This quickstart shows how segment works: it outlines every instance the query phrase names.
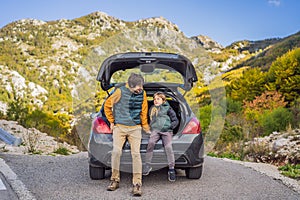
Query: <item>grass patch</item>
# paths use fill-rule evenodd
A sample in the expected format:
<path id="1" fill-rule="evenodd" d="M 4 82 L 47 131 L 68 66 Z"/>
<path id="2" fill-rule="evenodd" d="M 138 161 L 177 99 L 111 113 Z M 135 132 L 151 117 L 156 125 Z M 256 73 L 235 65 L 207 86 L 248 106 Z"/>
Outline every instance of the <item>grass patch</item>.
<path id="1" fill-rule="evenodd" d="M 219 154 L 217 154 L 213 152 L 211 152 L 207 153 L 208 156 L 222 158 L 227 158 L 233 160 L 241 160 L 240 156 L 234 155 L 236 154 L 226 152 Z"/>
<path id="2" fill-rule="evenodd" d="M 64 147 L 59 147 L 61 148 L 56 149 L 53 153 L 64 155 L 69 155 L 70 153 L 68 149 Z"/>
<path id="3" fill-rule="evenodd" d="M 282 166 L 278 168 L 281 172 L 281 174 L 283 174 L 285 176 L 295 179 L 300 180 L 300 164 L 292 165 L 293 164 L 289 164 Z"/>
<path id="4" fill-rule="evenodd" d="M 40 150 L 37 151 L 37 150 L 34 151 L 29 153 L 32 153 L 34 155 L 42 155 L 43 152 Z"/>

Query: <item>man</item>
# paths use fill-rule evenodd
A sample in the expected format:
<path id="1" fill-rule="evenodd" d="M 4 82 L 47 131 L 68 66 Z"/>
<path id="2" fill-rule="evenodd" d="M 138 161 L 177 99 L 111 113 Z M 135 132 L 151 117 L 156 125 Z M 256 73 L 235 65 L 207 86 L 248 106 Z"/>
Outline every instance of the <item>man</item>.
<path id="1" fill-rule="evenodd" d="M 142 134 L 141 133 L 142 128 L 148 133 L 150 133 L 150 128 L 147 120 L 148 110 L 148 105 L 146 93 L 143 89 L 144 80 L 142 76 L 138 74 L 132 73 L 129 77 L 126 85 L 119 88 L 106 100 L 104 107 L 105 115 L 110 123 L 110 127 L 113 132 L 113 148 L 111 160 L 112 166 L 111 164 L 112 169 L 111 182 L 107 189 L 107 190 L 112 191 L 116 190 L 119 186 L 120 178 L 120 173 L 119 169 L 120 165 L 120 159 L 122 152 L 122 148 L 126 138 L 130 144 L 132 160 L 133 176 L 132 181 L 133 185 L 133 189 L 132 191 L 134 196 L 141 196 L 142 174 L 142 163 L 140 153 L 140 147 Z"/>

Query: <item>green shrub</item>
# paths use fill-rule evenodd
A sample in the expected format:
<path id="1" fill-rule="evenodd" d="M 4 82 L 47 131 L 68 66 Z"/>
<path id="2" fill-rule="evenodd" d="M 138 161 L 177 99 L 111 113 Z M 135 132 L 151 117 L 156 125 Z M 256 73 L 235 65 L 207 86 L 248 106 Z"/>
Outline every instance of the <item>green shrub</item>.
<path id="1" fill-rule="evenodd" d="M 290 108 L 291 113 L 293 114 L 292 127 L 295 128 L 299 128 L 300 126 L 300 98 L 299 98 L 295 100 L 292 104 Z"/>
<path id="2" fill-rule="evenodd" d="M 242 127 L 238 125 L 229 125 L 226 121 L 225 126 L 219 140 L 226 143 L 231 142 L 237 142 L 243 140 L 244 137 Z"/>
<path id="3" fill-rule="evenodd" d="M 225 124 L 224 128 L 219 138 L 216 143 L 215 148 L 217 150 L 224 153 L 225 152 L 239 152 L 241 151 L 241 147 L 240 142 L 244 140 L 244 136 L 242 128 L 240 125 L 232 125 L 226 121 Z"/>
<path id="4" fill-rule="evenodd" d="M 242 103 L 240 101 L 236 101 L 229 97 L 228 96 L 226 103 L 227 101 L 227 113 L 238 113 L 242 111 Z"/>
<path id="5" fill-rule="evenodd" d="M 293 165 L 289 164 L 283 166 L 278 168 L 280 170 L 282 174 L 291 178 L 298 179 L 299 181 L 300 177 L 300 164 Z"/>
<path id="6" fill-rule="evenodd" d="M 61 147 L 57 149 L 52 153 L 54 153 L 62 155 L 69 155 L 70 153 L 68 149 L 64 147 Z"/>
<path id="7" fill-rule="evenodd" d="M 222 152 L 224 153 L 217 154 L 214 152 L 211 152 L 207 153 L 207 155 L 213 157 L 226 158 L 234 160 L 242 160 L 240 156 L 234 153 L 226 152 Z"/>
<path id="8" fill-rule="evenodd" d="M 199 116 L 201 124 L 201 125 L 203 132 L 207 132 L 208 129 L 211 121 L 211 105 L 207 105 L 200 108 L 200 118 Z"/>
<path id="9" fill-rule="evenodd" d="M 272 132 L 277 131 L 282 131 L 287 129 L 288 125 L 292 123 L 292 113 L 286 108 L 278 107 L 280 108 L 277 108 L 272 111 L 268 111 L 263 114 L 259 120 L 262 127 L 264 131 L 264 136 L 270 135 Z"/>
<path id="10" fill-rule="evenodd" d="M 58 138 L 68 133 L 68 129 L 70 128 L 69 124 L 68 119 L 65 119 L 64 115 L 59 113 L 53 114 L 49 112 L 44 112 L 40 110 L 34 110 L 34 111 L 27 115 L 25 123 L 23 124 L 26 128 L 30 128 L 33 127 L 41 131 L 46 133 L 51 136 Z"/>

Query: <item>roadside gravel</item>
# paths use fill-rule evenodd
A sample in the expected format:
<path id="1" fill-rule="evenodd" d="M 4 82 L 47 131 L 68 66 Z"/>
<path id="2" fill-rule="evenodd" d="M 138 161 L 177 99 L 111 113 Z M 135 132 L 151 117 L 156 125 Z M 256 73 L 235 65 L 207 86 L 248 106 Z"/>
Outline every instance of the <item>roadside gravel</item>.
<path id="1" fill-rule="evenodd" d="M 253 169 L 261 173 L 273 178 L 275 180 L 279 180 L 281 181 L 287 186 L 300 194 L 300 181 L 295 180 L 285 176 L 280 173 L 276 166 L 270 164 L 262 163 L 246 162 L 235 160 L 231 160 L 226 158 L 222 158 L 222 160 L 239 164 Z"/>

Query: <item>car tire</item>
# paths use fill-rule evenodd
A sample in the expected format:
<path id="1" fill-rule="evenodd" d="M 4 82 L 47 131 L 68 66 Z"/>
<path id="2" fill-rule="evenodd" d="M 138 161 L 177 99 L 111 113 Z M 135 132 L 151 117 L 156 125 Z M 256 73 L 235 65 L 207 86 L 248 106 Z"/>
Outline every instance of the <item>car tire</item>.
<path id="1" fill-rule="evenodd" d="M 202 172 L 203 166 L 198 167 L 190 168 L 185 169 L 186 175 L 187 178 L 192 179 L 198 179 L 202 176 Z"/>
<path id="2" fill-rule="evenodd" d="M 97 180 L 104 179 L 105 177 L 105 168 L 101 167 L 94 167 L 90 165 L 89 166 L 89 170 L 90 178 L 93 180 Z"/>

